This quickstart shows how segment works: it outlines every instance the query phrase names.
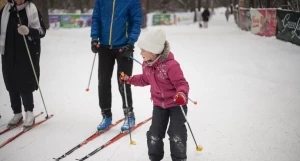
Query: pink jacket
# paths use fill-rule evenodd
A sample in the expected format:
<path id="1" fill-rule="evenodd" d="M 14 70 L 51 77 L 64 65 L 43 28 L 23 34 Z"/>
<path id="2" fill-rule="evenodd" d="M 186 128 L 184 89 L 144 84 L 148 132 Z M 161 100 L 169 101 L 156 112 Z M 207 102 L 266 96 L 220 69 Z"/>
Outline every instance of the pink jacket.
<path id="1" fill-rule="evenodd" d="M 173 101 L 173 97 L 179 92 L 183 92 L 186 96 L 188 100 L 189 85 L 185 78 L 178 62 L 174 59 L 174 55 L 170 51 L 169 43 L 167 41 L 165 44 L 165 48 L 163 52 L 160 57 L 150 64 L 146 62 L 143 63 L 143 74 L 136 75 L 132 76 L 131 80 L 131 84 L 135 86 L 143 86 L 150 85 L 151 99 L 153 100 L 153 104 L 160 107 L 165 108 L 176 106 L 176 105 Z"/>

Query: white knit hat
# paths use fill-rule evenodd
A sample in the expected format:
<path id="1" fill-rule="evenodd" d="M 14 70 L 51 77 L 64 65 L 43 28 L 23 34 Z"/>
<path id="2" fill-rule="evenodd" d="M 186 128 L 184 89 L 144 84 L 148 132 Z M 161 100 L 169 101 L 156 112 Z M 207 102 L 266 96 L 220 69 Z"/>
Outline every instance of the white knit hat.
<path id="1" fill-rule="evenodd" d="M 145 50 L 155 54 L 161 54 L 164 49 L 164 45 L 166 40 L 166 34 L 164 30 L 162 29 L 152 29 L 145 32 L 145 33 L 141 35 L 138 41 L 138 47 Z"/>

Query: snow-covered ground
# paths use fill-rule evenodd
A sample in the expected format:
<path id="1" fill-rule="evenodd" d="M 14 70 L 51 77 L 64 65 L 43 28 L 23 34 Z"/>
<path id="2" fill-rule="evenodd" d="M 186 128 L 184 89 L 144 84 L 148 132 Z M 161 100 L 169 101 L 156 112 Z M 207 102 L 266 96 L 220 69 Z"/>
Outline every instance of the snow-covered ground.
<path id="1" fill-rule="evenodd" d="M 256 36 L 248 32 L 242 31 L 236 26 L 231 16 L 230 22 L 226 22 L 224 14 L 217 11 L 207 29 L 199 29 L 197 24 L 182 26 L 171 26 L 163 27 L 167 32 L 167 37 L 171 45 L 171 49 L 181 66 L 190 85 L 190 98 L 198 101 L 198 105 L 189 104 L 188 118 L 197 142 L 204 147 L 203 151 L 197 153 L 192 137 L 188 130 L 188 161 L 300 161 L 300 47 L 289 43 L 278 40 L 274 37 L 270 38 Z M 72 29 L 50 30 L 42 41 L 41 72 L 41 86 L 49 114 L 55 114 L 52 119 L 23 135 L 0 150 L 0 161 L 52 161 L 54 157 L 58 157 L 85 139 L 95 131 L 102 118 L 98 104 L 97 79 L 97 60 L 96 62 L 89 93 L 85 91 L 88 81 L 94 55 L 90 50 L 90 28 L 83 29 Z M 147 161 L 146 132 L 150 126 L 150 122 L 132 133 L 132 137 L 138 144 L 134 146 L 130 144 L 128 135 L 100 152 L 87 160 L 94 161 Z M 137 123 L 151 116 L 152 110 L 149 88 L 132 87 Z M 85 155 L 106 142 L 120 131 L 121 124 L 84 146 L 63 160 L 72 161 Z M 0 129 L 4 129 L 9 119 L 13 116 L 8 95 L 3 81 L 2 74 L 0 74 L 0 113 L 2 117 L 0 121 Z M 121 107 L 121 99 L 117 86 L 116 71 L 112 78 L 113 116 L 114 121 L 123 117 Z M 45 110 L 38 92 L 35 92 L 35 113 Z M 165 156 L 164 161 L 171 161 L 168 138 L 165 137 Z M 0 136 L 0 144 L 18 131 L 22 128 L 18 128 Z M 135 62 L 134 69 L 134 74 L 141 73 L 141 66 Z M 135 57 L 141 61 L 138 48 L 135 52 Z"/>

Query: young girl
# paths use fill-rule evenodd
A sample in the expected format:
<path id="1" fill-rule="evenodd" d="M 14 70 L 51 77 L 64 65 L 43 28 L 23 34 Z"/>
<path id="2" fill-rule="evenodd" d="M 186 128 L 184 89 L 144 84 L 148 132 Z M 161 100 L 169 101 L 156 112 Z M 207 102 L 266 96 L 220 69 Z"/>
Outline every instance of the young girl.
<path id="1" fill-rule="evenodd" d="M 186 106 L 188 97 L 189 87 L 188 83 L 185 78 L 178 62 L 174 59 L 174 55 L 170 52 L 170 48 L 169 44 L 166 40 L 166 33 L 161 29 L 157 29 L 148 31 L 139 38 L 138 45 L 141 49 L 141 54 L 143 58 L 143 74 L 137 75 L 130 77 L 123 73 L 120 77 L 122 83 L 126 82 L 127 84 L 131 84 L 137 86 L 143 86 L 150 85 L 151 98 L 153 101 L 153 110 L 152 123 L 147 134 L 148 154 L 151 161 L 159 161 L 163 159 L 164 153 L 164 145 L 163 141 L 169 120 L 170 118 L 170 123 L 168 131 L 170 143 L 171 156 L 173 161 L 185 161 L 187 157 L 186 154 L 187 130 L 185 126 L 186 121 L 180 107 L 181 105 L 186 113 L 187 111 L 187 106 Z"/>

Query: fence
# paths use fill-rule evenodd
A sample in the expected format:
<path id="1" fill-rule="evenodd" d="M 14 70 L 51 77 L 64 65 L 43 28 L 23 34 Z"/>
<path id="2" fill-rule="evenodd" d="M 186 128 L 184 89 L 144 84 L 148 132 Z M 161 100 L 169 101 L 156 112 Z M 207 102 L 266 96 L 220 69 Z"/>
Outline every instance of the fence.
<path id="1" fill-rule="evenodd" d="M 63 28 L 76 28 L 87 27 L 91 26 L 92 19 L 92 15 L 90 14 L 49 14 L 49 18 L 50 28 L 54 29 Z M 183 25 L 190 24 L 194 23 L 194 18 L 195 14 L 192 12 L 182 12 L 178 13 L 164 13 L 166 14 L 158 13 L 153 13 L 147 14 L 147 26 L 164 25 Z"/>
<path id="2" fill-rule="evenodd" d="M 278 39 L 290 42 L 295 44 L 300 45 L 300 13 L 292 11 L 271 8 L 265 9 L 256 9 L 240 8 L 238 11 L 238 19 L 236 22 L 239 27 L 243 30 L 250 31 L 254 34 L 257 35 L 271 37 L 269 36 L 274 36 Z"/>

